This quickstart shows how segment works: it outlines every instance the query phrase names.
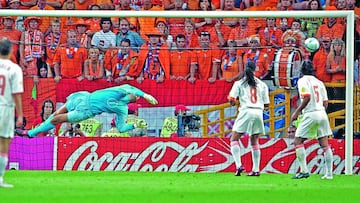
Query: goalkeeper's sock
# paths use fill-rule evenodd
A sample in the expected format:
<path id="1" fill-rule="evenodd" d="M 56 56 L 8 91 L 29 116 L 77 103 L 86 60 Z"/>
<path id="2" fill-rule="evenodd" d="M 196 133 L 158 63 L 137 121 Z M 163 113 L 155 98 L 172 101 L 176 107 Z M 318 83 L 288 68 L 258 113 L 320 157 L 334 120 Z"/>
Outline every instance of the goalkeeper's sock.
<path id="1" fill-rule="evenodd" d="M 306 158 L 305 149 L 303 144 L 296 146 L 296 156 L 299 163 L 300 167 L 302 173 L 308 173 L 307 163 L 306 162 Z"/>
<path id="2" fill-rule="evenodd" d="M 235 162 L 236 168 L 238 168 L 242 166 L 240 151 L 240 149 L 239 142 L 237 141 L 231 141 L 230 146 L 231 152 L 233 156 L 233 158 Z"/>
<path id="3" fill-rule="evenodd" d="M 260 170 L 259 171 L 260 159 L 260 154 L 261 156 L 259 145 L 255 145 L 253 146 L 252 147 L 252 151 L 251 149 L 252 155 L 253 166 L 252 171 L 255 172 L 259 172 Z"/>
<path id="4" fill-rule="evenodd" d="M 53 114 L 51 114 L 48 119 L 43 122 L 42 124 L 37 127 L 33 129 L 28 131 L 28 135 L 31 137 L 33 137 L 42 132 L 46 132 L 54 128 L 56 126 L 51 123 L 52 118 L 54 117 Z"/>
<path id="5" fill-rule="evenodd" d="M 8 162 L 8 154 L 6 153 L 0 153 L 0 178 L 3 178 L 5 171 L 6 166 Z"/>
<path id="6" fill-rule="evenodd" d="M 325 171 L 326 171 L 325 175 L 332 176 L 333 174 L 333 153 L 330 146 L 328 146 L 323 148 L 324 152 L 325 162 Z"/>

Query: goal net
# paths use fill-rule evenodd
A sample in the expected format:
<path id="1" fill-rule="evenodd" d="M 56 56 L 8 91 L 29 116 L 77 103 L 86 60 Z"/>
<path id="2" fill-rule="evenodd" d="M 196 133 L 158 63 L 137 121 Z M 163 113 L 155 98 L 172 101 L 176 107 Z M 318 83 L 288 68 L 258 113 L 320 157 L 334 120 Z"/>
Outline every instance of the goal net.
<path id="1" fill-rule="evenodd" d="M 330 18 L 336 19 L 343 27 L 344 34 L 337 39 L 336 43 L 344 43 L 343 51 L 346 55 L 346 72 L 343 82 L 326 81 L 330 102 L 328 112 L 332 130 L 340 136 L 345 135 L 344 140 L 345 152 L 340 157 L 336 166 L 338 173 L 352 174 L 359 162 L 354 154 L 353 143 L 353 135 L 360 131 L 359 120 L 359 88 L 354 83 L 354 13 L 350 11 L 260 11 L 246 12 L 224 11 L 148 11 L 78 10 L 74 11 L 58 10 L 0 10 L 2 18 L 2 31 L 0 36 L 10 38 L 17 49 L 12 59 L 24 69 L 24 88 L 23 105 L 27 122 L 24 127 L 28 129 L 36 126 L 35 120 L 44 112 L 47 100 L 52 100 L 54 110 L 63 105 L 70 94 L 81 91 L 89 92 L 122 84 L 130 84 L 156 97 L 160 103 L 155 108 L 141 98 L 136 105 L 129 106 L 129 110 L 138 113 L 137 117 L 128 122 L 137 122 L 140 118 L 147 124 L 141 129 L 121 134 L 114 128 L 115 114 L 102 113 L 91 119 L 73 124 L 64 124 L 43 135 L 62 135 L 53 140 L 49 138 L 19 141 L 36 145 L 40 143 L 55 142 L 57 152 L 53 152 L 49 170 L 118 170 L 201 171 L 230 171 L 233 163 L 228 151 L 222 158 L 217 159 L 221 166 L 211 165 L 202 166 L 200 170 L 197 162 L 177 160 L 189 150 L 188 159 L 202 152 L 200 159 L 213 159 L 208 157 L 212 152 L 200 151 L 207 147 L 216 151 L 218 145 L 228 150 L 228 141 L 237 112 L 237 106 L 233 107 L 228 104 L 227 96 L 233 84 L 243 72 L 244 64 L 249 61 L 255 62 L 257 66 L 256 75 L 268 84 L 271 90 L 271 107 L 264 114 L 266 134 L 261 142 L 262 147 L 267 150 L 269 146 L 281 147 L 276 138 L 284 138 L 283 142 L 290 148 L 292 140 L 287 133 L 291 114 L 299 101 L 296 88 L 301 62 L 307 59 L 313 60 L 316 54 L 306 50 L 304 46 L 305 39 L 311 37 L 320 38 L 317 34 L 306 28 L 306 23 L 325 22 Z M 298 170 L 293 151 L 287 148 L 272 152 L 277 161 L 284 161 L 279 153 L 290 155 L 284 160 L 290 160 L 287 169 L 274 167 L 270 156 L 261 160 L 266 160 L 262 168 L 263 172 L 294 173 Z M 128 149 L 139 148 L 140 152 L 124 154 L 116 150 L 106 156 L 106 146 L 100 146 L 102 142 L 109 141 L 105 137 L 132 137 L 111 140 L 111 146 L 115 147 L 117 142 L 121 142 L 120 146 Z M 161 155 L 156 156 L 156 152 L 165 153 L 160 147 L 162 142 L 175 151 L 173 156 L 164 160 L 166 166 L 143 165 L 147 160 L 166 159 Z M 323 50 L 324 39 L 332 41 L 330 48 L 335 43 L 334 39 L 323 33 L 320 40 L 321 46 L 318 52 Z M 243 143 L 245 157 L 249 155 L 247 148 L 248 141 L 245 136 Z M 315 162 L 317 152 L 313 151 L 308 154 Z M 172 161 L 179 162 L 178 168 L 170 168 Z M 80 136 L 79 141 L 64 139 L 73 136 Z M 313 173 L 322 171 L 313 163 Z M 315 64 L 325 63 L 326 58 L 320 58 Z M 98 163 L 91 162 L 89 157 L 99 158 Z M 121 160 L 131 162 L 129 166 L 121 165 Z M 309 142 L 308 146 L 316 146 L 315 142 Z M 23 150 L 18 144 L 14 150 Z M 150 140 L 159 137 L 160 142 Z M 138 160 L 144 155 L 143 163 Z M 74 151 L 66 151 L 66 146 Z M 16 166 L 17 161 L 13 161 L 12 166 Z M 181 163 L 186 165 L 180 170 Z M 177 115 L 187 111 L 186 115 Z M 81 141 L 83 134 L 86 141 Z M 194 142 L 196 146 L 189 145 Z"/>

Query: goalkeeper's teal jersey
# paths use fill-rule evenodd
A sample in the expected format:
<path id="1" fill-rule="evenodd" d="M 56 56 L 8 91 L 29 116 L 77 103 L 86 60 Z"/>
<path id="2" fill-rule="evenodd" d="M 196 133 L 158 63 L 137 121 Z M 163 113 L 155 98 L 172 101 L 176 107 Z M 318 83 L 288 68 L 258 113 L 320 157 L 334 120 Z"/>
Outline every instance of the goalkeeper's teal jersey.
<path id="1" fill-rule="evenodd" d="M 69 112 L 68 115 L 68 120 L 71 122 L 78 122 L 102 113 L 104 112 L 109 113 L 115 113 L 116 115 L 115 122 L 117 127 L 120 132 L 125 132 L 134 128 L 132 123 L 131 125 L 126 125 L 126 119 L 128 112 L 129 94 L 134 94 L 134 95 L 144 97 L 144 92 L 132 86 L 126 84 L 126 85 L 117 86 L 109 88 L 98 90 L 91 93 L 85 92 L 78 92 L 70 95 L 67 99 L 66 106 Z"/>

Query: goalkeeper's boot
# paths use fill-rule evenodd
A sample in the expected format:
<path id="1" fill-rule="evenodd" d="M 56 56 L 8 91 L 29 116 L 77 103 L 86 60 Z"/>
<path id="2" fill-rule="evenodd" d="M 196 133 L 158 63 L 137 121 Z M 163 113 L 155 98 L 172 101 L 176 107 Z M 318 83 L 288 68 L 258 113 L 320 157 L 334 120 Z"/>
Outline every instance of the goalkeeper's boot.
<path id="1" fill-rule="evenodd" d="M 332 180 L 333 178 L 333 176 L 331 175 L 325 174 L 327 175 L 322 176 L 321 179 L 326 180 Z"/>
<path id="2" fill-rule="evenodd" d="M 243 166 L 241 166 L 238 168 L 237 169 L 235 173 L 235 176 L 241 176 L 241 173 L 245 171 L 245 168 Z"/>
<path id="3" fill-rule="evenodd" d="M 256 177 L 260 176 L 260 172 L 256 172 L 252 171 L 246 175 L 249 176 L 258 176 Z"/>
<path id="4" fill-rule="evenodd" d="M 12 188 L 15 187 L 11 184 L 6 183 L 5 181 L 1 181 L 0 183 L 0 187 L 5 188 Z"/>
<path id="5" fill-rule="evenodd" d="M 23 136 L 30 137 L 28 134 L 28 130 L 19 129 L 15 129 L 15 131 L 16 135 L 21 136 L 22 136 L 25 137 Z"/>
<path id="6" fill-rule="evenodd" d="M 293 179 L 299 179 L 308 178 L 309 177 L 309 173 L 305 173 L 301 172 L 302 173 L 297 173 L 296 175 L 291 178 Z"/>

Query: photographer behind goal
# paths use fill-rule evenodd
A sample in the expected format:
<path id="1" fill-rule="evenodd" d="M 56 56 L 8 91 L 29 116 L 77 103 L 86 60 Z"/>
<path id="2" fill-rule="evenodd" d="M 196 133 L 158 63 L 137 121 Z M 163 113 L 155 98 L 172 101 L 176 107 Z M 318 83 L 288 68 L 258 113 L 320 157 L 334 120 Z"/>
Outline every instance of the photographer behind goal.
<path id="1" fill-rule="evenodd" d="M 188 111 L 192 110 L 188 108 L 184 105 L 180 104 L 175 106 L 174 116 L 167 117 L 164 121 L 160 136 L 161 137 L 189 137 L 193 136 L 191 132 L 195 132 L 199 131 L 200 125 L 200 117 L 197 115 L 191 114 L 187 115 L 187 111 Z"/>

